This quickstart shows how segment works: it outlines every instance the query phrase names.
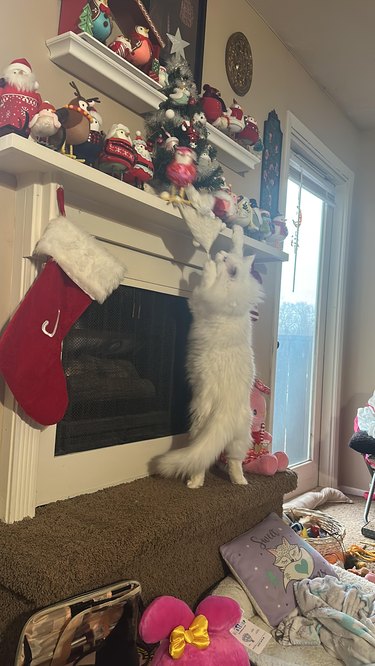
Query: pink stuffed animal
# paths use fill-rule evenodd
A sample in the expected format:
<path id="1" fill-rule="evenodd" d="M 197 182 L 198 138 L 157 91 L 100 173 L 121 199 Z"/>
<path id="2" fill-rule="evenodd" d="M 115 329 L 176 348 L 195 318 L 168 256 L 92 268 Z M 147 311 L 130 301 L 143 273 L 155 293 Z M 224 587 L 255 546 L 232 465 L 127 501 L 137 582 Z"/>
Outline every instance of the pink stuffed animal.
<path id="1" fill-rule="evenodd" d="M 231 598 L 218 596 L 209 596 L 199 604 L 194 614 L 186 603 L 172 596 L 162 596 L 154 600 L 147 608 L 143 614 L 140 623 L 139 632 L 143 641 L 150 644 L 160 642 L 152 661 L 152 666 L 172 666 L 176 659 L 180 666 L 249 666 L 249 657 L 243 645 L 230 633 L 230 629 L 241 620 L 241 610 L 239 604 Z"/>
<path id="2" fill-rule="evenodd" d="M 243 464 L 244 471 L 252 473 L 272 476 L 278 471 L 284 471 L 288 466 L 289 460 L 287 454 L 283 452 L 270 453 L 270 446 L 272 442 L 272 437 L 270 433 L 265 430 L 266 408 L 266 401 L 264 396 L 270 394 L 270 389 L 258 379 L 256 379 L 250 397 L 250 402 L 253 413 L 253 419 L 251 437 L 252 435 L 253 447 L 248 452 Z"/>

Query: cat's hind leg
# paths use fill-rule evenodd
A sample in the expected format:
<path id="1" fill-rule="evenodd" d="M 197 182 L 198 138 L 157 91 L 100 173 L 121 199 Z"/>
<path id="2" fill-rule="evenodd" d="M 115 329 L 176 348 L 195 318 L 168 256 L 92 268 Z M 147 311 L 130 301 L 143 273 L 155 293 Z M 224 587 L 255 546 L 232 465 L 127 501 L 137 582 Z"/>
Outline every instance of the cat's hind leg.
<path id="1" fill-rule="evenodd" d="M 242 485 L 247 485 L 248 483 L 243 473 L 242 462 L 241 460 L 234 459 L 228 458 L 228 472 L 230 480 L 233 484 Z"/>
<path id="2" fill-rule="evenodd" d="M 192 489 L 201 488 L 204 484 L 205 476 L 205 472 L 200 472 L 190 477 L 187 482 L 187 486 Z"/>
<path id="3" fill-rule="evenodd" d="M 245 457 L 249 447 L 250 439 L 249 435 L 250 429 L 250 420 L 249 416 L 246 412 L 243 417 L 239 417 L 241 422 L 237 426 L 235 435 L 233 439 L 226 447 L 226 451 L 229 477 L 232 483 L 240 485 L 247 485 L 247 481 L 243 473 L 242 462 Z"/>

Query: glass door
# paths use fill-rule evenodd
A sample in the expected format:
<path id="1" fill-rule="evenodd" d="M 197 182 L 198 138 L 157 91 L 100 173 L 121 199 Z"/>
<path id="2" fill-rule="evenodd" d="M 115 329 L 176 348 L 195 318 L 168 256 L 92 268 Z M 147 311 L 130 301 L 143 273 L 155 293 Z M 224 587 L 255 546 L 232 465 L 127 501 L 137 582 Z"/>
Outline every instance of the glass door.
<path id="1" fill-rule="evenodd" d="M 273 421 L 273 450 L 282 450 L 288 453 L 290 464 L 299 475 L 299 491 L 304 492 L 318 485 L 321 399 L 324 368 L 324 349 L 331 232 L 332 228 L 333 194 L 326 191 L 326 184 L 310 176 L 304 169 L 291 167 L 288 180 L 286 214 L 290 242 L 289 261 L 283 264 L 281 282 Z"/>

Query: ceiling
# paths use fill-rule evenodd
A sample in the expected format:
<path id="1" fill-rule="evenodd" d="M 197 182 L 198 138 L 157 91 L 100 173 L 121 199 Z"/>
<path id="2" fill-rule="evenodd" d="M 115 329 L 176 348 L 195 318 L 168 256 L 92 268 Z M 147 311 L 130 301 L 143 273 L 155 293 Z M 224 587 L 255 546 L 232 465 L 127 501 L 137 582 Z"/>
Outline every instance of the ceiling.
<path id="1" fill-rule="evenodd" d="M 362 130 L 375 129 L 375 0 L 296 0 L 247 0 L 303 66 L 338 105 L 355 126 Z"/>

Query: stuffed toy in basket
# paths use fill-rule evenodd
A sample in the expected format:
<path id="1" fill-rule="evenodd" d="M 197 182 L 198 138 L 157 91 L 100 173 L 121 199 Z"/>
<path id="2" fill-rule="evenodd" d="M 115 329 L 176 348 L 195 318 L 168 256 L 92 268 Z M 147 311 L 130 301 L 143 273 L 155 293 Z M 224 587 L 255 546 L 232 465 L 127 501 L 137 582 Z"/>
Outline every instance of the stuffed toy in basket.
<path id="1" fill-rule="evenodd" d="M 145 611 L 141 619 L 139 630 L 142 640 L 148 643 L 161 642 L 153 657 L 152 666 L 170 666 L 177 661 L 179 666 L 249 666 L 249 658 L 246 650 L 240 642 L 230 633 L 230 629 L 236 625 L 241 619 L 241 610 L 239 604 L 231 598 L 216 596 L 207 597 L 198 605 L 195 615 L 186 603 L 172 596 L 163 596 L 154 600 Z"/>

